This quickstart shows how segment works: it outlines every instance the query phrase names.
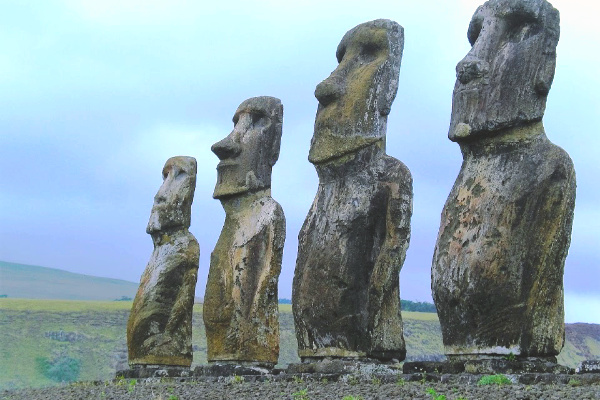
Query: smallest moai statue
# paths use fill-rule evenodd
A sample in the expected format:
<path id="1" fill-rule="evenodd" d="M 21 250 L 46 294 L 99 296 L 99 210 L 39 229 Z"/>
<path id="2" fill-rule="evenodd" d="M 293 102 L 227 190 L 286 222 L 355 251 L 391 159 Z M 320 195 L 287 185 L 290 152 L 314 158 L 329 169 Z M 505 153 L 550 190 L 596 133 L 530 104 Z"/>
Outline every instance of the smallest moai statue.
<path id="1" fill-rule="evenodd" d="M 151 235 L 154 247 L 150 260 L 141 278 L 140 285 L 133 304 L 127 327 L 129 365 L 160 365 L 189 367 L 192 362 L 192 316 L 200 253 L 198 242 L 188 230 L 191 220 L 191 208 L 196 182 L 197 164 L 195 158 L 181 156 L 169 158 L 162 171 L 163 183 L 155 197 L 146 232 Z"/>
<path id="2" fill-rule="evenodd" d="M 278 362 L 279 348 L 278 295 L 277 288 L 285 238 L 285 219 L 282 208 L 271 196 L 271 171 L 279 155 L 282 128 L 283 108 L 280 100 L 272 97 L 255 97 L 244 101 L 238 108 L 233 118 L 234 129 L 227 137 L 212 146 L 212 150 L 220 160 L 217 169 L 217 181 L 213 197 L 221 201 L 226 216 L 223 228 L 215 248 L 211 255 L 209 274 L 205 294 L 203 314 L 206 331 L 209 363 L 225 363 L 272 368 Z"/>

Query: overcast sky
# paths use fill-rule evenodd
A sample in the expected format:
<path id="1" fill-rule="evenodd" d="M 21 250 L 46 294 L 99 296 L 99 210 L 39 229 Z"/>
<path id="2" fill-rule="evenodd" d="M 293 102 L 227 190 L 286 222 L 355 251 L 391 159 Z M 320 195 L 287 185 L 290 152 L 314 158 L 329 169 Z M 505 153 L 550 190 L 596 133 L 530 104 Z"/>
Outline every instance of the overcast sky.
<path id="1" fill-rule="evenodd" d="M 210 145 L 226 136 L 232 129 L 231 117 L 239 104 L 249 97 L 264 95 L 279 97 L 285 106 L 281 156 L 273 171 L 272 195 L 283 207 L 288 223 L 280 285 L 280 297 L 290 298 L 297 247 L 297 235 L 315 194 L 319 179 L 307 158 L 317 104 L 313 89 L 336 67 L 335 50 L 344 33 L 360 23 L 379 18 L 395 19 L 406 31 L 398 94 L 388 120 L 387 153 L 407 164 L 415 180 L 411 243 L 401 275 L 401 297 L 408 300 L 431 301 L 430 268 L 442 207 L 456 177 L 462 160 L 458 146 L 447 139 L 456 64 L 470 50 L 465 31 L 480 0 L 302 1 L 225 1 L 211 2 L 167 0 L 0 1 L 0 170 L 0 260 L 62 269 L 92 275 L 118 278 L 138 282 L 152 251 L 152 241 L 145 231 L 154 195 L 162 183 L 161 170 L 167 158 L 177 155 L 194 156 L 199 163 L 191 230 L 201 244 L 201 255 L 197 295 L 204 294 L 210 256 L 225 218 L 220 203 L 212 198 L 218 158 L 210 152 Z M 596 1 L 554 0 L 561 14 L 561 31 L 555 80 L 549 95 L 544 122 L 548 138 L 571 154 L 577 173 L 577 199 L 571 246 L 565 269 L 566 322 L 600 322 L 599 157 L 600 27 L 596 20 L 600 7 Z"/>

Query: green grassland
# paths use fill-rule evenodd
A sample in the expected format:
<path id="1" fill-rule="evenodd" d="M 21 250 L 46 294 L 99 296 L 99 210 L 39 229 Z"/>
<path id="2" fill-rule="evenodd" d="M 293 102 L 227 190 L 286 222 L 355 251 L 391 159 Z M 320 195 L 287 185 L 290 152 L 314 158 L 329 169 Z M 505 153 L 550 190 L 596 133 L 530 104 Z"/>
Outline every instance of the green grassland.
<path id="1" fill-rule="evenodd" d="M 5 295 L 9 298 L 52 299 L 111 301 L 124 296 L 134 298 L 139 284 L 123 280 L 98 277 L 68 272 L 58 269 L 12 263 L 0 261 L 0 295 Z"/>
<path id="2" fill-rule="evenodd" d="M 0 389 L 57 385 L 58 381 L 45 374 L 43 365 L 61 360 L 71 360 L 77 368 L 71 378 L 78 380 L 105 380 L 113 378 L 117 370 L 127 367 L 126 328 L 131 302 L 115 302 L 36 300 L 2 298 L 0 304 Z M 442 349 L 440 328 L 436 313 L 403 312 L 405 337 L 407 345 L 407 360 L 441 360 Z M 591 354 L 597 354 L 600 347 L 600 326 L 592 324 L 573 324 L 567 326 L 567 344 L 559 360 L 562 364 L 574 366 L 582 359 L 592 358 Z M 291 309 L 291 304 L 280 305 L 280 355 L 279 366 L 298 361 Z M 206 363 L 206 341 L 202 317 L 202 307 L 199 303 L 194 309 L 193 332 L 194 365 Z"/>

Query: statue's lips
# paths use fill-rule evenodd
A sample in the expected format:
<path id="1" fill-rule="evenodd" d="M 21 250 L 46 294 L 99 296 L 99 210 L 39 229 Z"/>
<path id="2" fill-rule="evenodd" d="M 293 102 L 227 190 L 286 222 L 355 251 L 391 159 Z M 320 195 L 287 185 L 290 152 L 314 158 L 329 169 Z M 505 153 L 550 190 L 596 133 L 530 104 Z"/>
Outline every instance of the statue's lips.
<path id="1" fill-rule="evenodd" d="M 455 90 L 455 94 L 469 94 L 473 93 L 473 94 L 477 93 L 481 91 L 485 88 L 484 84 L 480 82 L 475 82 L 474 84 L 462 85 L 458 86 Z"/>
<path id="2" fill-rule="evenodd" d="M 228 159 L 218 162 L 217 169 L 222 169 L 230 167 L 237 166 L 238 165 L 237 161 Z"/>

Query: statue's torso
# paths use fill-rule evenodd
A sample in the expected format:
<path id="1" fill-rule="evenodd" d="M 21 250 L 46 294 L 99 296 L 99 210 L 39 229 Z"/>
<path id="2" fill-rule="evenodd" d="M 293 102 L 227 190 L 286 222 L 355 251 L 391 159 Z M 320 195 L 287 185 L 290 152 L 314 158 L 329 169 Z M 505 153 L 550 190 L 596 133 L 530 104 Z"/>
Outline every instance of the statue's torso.
<path id="1" fill-rule="evenodd" d="M 270 197 L 265 197 L 254 202 L 247 208 L 239 212 L 227 214 L 223 229 L 211 257 L 210 269 L 204 301 L 204 317 L 209 345 L 208 361 L 229 360 L 277 362 L 279 343 L 277 286 L 285 237 L 285 220 L 281 206 Z"/>
<path id="2" fill-rule="evenodd" d="M 447 353 L 501 353 L 555 355 L 562 349 L 563 317 L 562 276 L 572 223 L 575 189 L 574 171 L 568 155 L 561 149 L 551 143 L 543 135 L 523 143 L 500 146 L 492 152 L 468 149 L 458 177 L 444 207 L 432 268 L 432 287 L 442 326 Z"/>
<path id="3" fill-rule="evenodd" d="M 379 280 L 379 258 L 386 239 L 395 234 L 389 231 L 390 224 L 400 225 L 400 215 L 390 216 L 390 198 L 403 195 L 412 197 L 410 175 L 407 168 L 397 159 L 384 155 L 350 174 L 338 176 L 329 180 L 322 178 L 314 201 L 299 235 L 299 247 L 294 282 L 293 306 L 301 356 L 309 354 L 343 356 L 366 356 L 373 348 L 374 308 L 383 308 L 381 286 L 398 287 L 398 275 L 406 247 L 397 249 L 399 254 L 392 271 L 387 271 L 388 266 L 381 265 L 388 275 L 383 283 Z M 398 306 L 397 312 L 389 315 L 390 331 L 399 332 L 398 343 L 391 347 L 404 347 L 401 329 L 401 319 Z M 408 245 L 408 234 L 398 241 Z M 383 300 L 391 309 L 395 306 Z M 406 213 L 410 219 L 410 208 Z"/>
<path id="4" fill-rule="evenodd" d="M 133 364 L 149 364 L 190 365 L 192 361 L 191 334 L 192 326 L 192 316 L 199 259 L 199 246 L 194 236 L 185 229 L 169 233 L 161 234 L 161 241 L 155 244 L 153 252 L 141 279 L 139 288 L 134 301 L 128 324 L 129 361 Z"/>

